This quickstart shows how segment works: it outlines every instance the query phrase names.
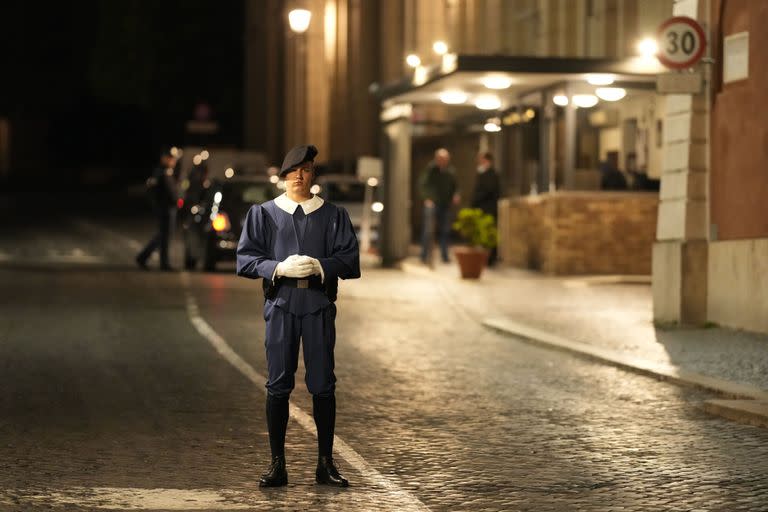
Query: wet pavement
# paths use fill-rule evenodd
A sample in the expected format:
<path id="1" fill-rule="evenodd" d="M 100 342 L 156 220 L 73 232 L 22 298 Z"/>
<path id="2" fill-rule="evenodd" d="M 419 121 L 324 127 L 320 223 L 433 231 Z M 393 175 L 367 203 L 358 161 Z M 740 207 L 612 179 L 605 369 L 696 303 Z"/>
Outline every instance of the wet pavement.
<path id="1" fill-rule="evenodd" d="M 505 318 L 573 340 L 645 360 L 674 366 L 684 370 L 768 390 L 768 335 L 737 330 L 711 325 L 704 328 L 654 325 L 652 311 L 652 299 L 649 276 L 547 276 L 539 273 L 506 267 L 487 269 L 479 281 L 459 279 L 457 264 L 437 264 L 431 271 L 412 258 L 404 265 L 409 272 L 436 278 L 448 295 L 463 298 L 474 318 Z"/>
<path id="2" fill-rule="evenodd" d="M 551 317 L 558 327 L 588 304 L 568 304 L 567 294 L 537 306 L 533 288 L 503 291 L 476 283 L 460 283 L 461 293 L 431 276 L 366 267 L 362 280 L 341 283 L 337 330 L 338 436 L 345 449 L 336 454 L 353 487 L 339 491 L 314 485 L 315 442 L 308 418 L 312 402 L 298 375 L 288 436 L 289 488 L 260 491 L 256 480 L 268 458 L 263 387 L 257 383 L 265 371 L 261 291 L 257 282 L 234 277 L 231 264 L 209 274 L 141 272 L 132 263 L 136 245 L 149 236 L 147 224 L 115 218 L 86 217 L 4 229 L 0 244 L 0 281 L 5 292 L 0 297 L 0 510 L 87 510 L 100 509 L 165 510 L 595 510 L 768 510 L 768 430 L 736 424 L 700 411 L 699 403 L 712 396 L 523 343 L 482 328 L 481 318 L 506 307 Z M 616 307 L 605 311 L 592 304 L 592 315 L 621 319 Z M 622 323 L 607 320 L 603 338 L 620 333 Z M 633 334 L 624 334 L 615 342 L 631 347 Z"/>

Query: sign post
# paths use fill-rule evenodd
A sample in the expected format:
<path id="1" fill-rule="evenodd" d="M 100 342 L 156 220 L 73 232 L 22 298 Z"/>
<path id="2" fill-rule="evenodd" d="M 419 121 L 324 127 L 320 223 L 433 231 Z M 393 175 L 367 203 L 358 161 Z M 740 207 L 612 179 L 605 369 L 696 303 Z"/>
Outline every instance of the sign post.
<path id="1" fill-rule="evenodd" d="M 661 24 L 658 30 L 658 60 L 671 71 L 657 76 L 657 91 L 662 94 L 697 94 L 701 92 L 703 85 L 703 79 L 701 71 L 682 72 L 688 70 L 701 60 L 706 51 L 706 36 L 702 28 L 697 21 L 691 18 L 679 16 L 670 18 Z"/>

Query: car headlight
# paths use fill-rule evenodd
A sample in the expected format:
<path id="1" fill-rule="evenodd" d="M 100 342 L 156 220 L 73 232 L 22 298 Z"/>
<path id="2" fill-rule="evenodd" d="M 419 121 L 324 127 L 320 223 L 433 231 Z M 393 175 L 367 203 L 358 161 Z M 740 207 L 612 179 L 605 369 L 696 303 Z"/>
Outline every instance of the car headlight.
<path id="1" fill-rule="evenodd" d="M 212 226 L 215 231 L 219 232 L 226 231 L 230 231 L 231 225 L 229 219 L 226 213 L 216 213 L 212 220 Z"/>

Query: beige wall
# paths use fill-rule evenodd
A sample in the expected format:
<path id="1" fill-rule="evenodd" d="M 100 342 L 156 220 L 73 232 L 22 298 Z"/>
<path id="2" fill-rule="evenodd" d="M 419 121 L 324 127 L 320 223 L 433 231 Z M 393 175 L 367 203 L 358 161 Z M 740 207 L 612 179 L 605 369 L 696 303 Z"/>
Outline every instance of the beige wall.
<path id="1" fill-rule="evenodd" d="M 759 239 L 715 242 L 709 245 L 709 289 L 707 305 L 708 320 L 726 326 L 760 332 L 768 332 L 768 238 Z"/>

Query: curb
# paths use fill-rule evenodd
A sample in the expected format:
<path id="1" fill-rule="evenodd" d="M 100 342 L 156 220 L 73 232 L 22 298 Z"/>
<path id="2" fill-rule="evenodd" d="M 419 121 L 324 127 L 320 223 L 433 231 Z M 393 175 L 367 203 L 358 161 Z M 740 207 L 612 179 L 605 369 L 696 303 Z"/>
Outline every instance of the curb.
<path id="1" fill-rule="evenodd" d="M 670 364 L 651 361 L 629 355 L 616 351 L 591 345 L 562 337 L 504 318 L 486 318 L 480 322 L 484 327 L 502 334 L 515 337 L 525 342 L 545 348 L 564 351 L 602 363 L 618 367 L 631 372 L 680 385 L 698 388 L 714 392 L 729 399 L 712 399 L 703 401 L 702 408 L 705 412 L 741 423 L 768 428 L 768 392 L 755 386 L 737 383 L 685 370 Z M 426 266 L 403 259 L 396 267 L 400 270 L 408 273 L 436 278 L 443 281 L 450 281 L 446 277 Z M 610 279 L 604 277 L 596 280 L 599 284 Z M 573 285 L 583 285 L 582 281 L 574 280 Z M 636 282 L 644 282 L 641 276 Z"/>
<path id="2" fill-rule="evenodd" d="M 482 321 L 482 326 L 506 335 L 514 336 L 526 342 L 552 349 L 561 350 L 647 376 L 677 384 L 699 388 L 715 392 L 732 400 L 722 400 L 718 399 L 705 401 L 703 409 L 707 412 L 743 423 L 768 428 L 768 392 L 754 386 L 736 383 L 684 370 L 669 364 L 650 361 L 644 359 L 626 355 L 616 351 L 586 344 L 551 334 L 507 319 L 497 318 L 490 318 Z"/>
<path id="3" fill-rule="evenodd" d="M 731 400 L 714 399 L 710 400 L 706 400 L 702 406 L 703 410 L 711 414 L 721 416 L 742 423 L 764 428 L 768 428 L 768 401 L 762 400 Z"/>

